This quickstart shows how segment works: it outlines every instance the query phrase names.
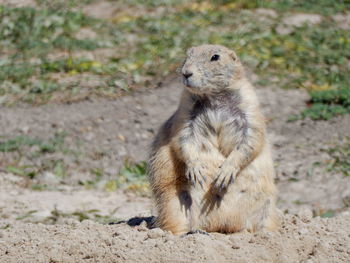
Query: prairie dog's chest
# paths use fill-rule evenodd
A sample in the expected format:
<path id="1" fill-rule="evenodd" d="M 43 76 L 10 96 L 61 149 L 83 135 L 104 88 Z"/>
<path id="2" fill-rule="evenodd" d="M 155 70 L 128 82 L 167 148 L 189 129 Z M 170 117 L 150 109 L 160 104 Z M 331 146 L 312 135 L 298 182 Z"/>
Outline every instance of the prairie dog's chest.
<path id="1" fill-rule="evenodd" d="M 190 113 L 190 117 L 192 122 L 199 125 L 207 128 L 213 132 L 214 131 L 218 134 L 226 131 L 227 130 L 232 132 L 240 130 L 247 126 L 247 120 L 245 112 L 241 109 L 240 104 L 239 98 L 235 96 L 228 96 L 224 98 L 218 98 L 214 100 L 198 100 L 194 102 L 193 107 Z"/>

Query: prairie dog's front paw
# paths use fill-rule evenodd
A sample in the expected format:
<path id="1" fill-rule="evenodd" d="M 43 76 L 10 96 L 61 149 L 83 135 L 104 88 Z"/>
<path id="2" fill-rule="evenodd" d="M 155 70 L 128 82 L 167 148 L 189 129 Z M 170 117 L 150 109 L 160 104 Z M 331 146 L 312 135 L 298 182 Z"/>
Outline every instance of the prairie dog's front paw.
<path id="1" fill-rule="evenodd" d="M 199 183 L 202 187 L 206 180 L 205 172 L 206 168 L 205 165 L 204 165 L 199 162 L 195 162 L 197 163 L 191 163 L 187 165 L 186 174 L 185 174 L 190 183 L 194 185 L 194 184 Z"/>
<path id="2" fill-rule="evenodd" d="M 229 166 L 223 165 L 219 170 L 217 177 L 214 180 L 214 188 L 218 189 L 219 190 L 227 189 L 228 186 L 233 183 L 236 177 L 237 173 L 236 169 L 233 169 L 235 168 Z"/>

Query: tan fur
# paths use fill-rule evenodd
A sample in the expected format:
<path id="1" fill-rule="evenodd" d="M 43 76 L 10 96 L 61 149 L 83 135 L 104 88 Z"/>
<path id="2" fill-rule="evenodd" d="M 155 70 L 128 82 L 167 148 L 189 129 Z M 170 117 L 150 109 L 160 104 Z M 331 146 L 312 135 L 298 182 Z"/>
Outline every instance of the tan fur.
<path id="1" fill-rule="evenodd" d="M 161 128 L 152 145 L 149 163 L 150 181 L 159 215 L 157 221 L 158 226 L 175 234 L 180 234 L 199 229 L 211 232 L 215 231 L 219 232 L 230 233 L 247 229 L 252 232 L 261 229 L 277 229 L 278 221 L 275 206 L 276 189 L 274 183 L 274 172 L 269 143 L 266 138 L 265 121 L 259 109 L 259 104 L 253 87 L 245 76 L 242 65 L 234 52 L 224 47 L 216 45 L 204 45 L 189 49 L 186 60 L 182 68 L 185 86 L 178 109 L 173 115 Z M 214 55 L 219 55 L 219 59 L 215 59 Z"/>

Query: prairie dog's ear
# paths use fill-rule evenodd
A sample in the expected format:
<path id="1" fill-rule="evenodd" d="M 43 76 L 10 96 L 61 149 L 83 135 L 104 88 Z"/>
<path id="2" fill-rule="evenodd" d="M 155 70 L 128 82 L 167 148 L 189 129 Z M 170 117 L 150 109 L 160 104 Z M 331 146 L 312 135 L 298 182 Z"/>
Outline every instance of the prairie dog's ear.
<path id="1" fill-rule="evenodd" d="M 234 61 L 235 61 L 239 58 L 238 57 L 234 51 L 233 50 L 229 50 L 228 52 L 230 56 L 233 60 Z"/>
<path id="2" fill-rule="evenodd" d="M 189 48 L 188 48 L 186 52 L 186 55 L 189 56 L 193 53 L 194 49 L 193 47 Z"/>

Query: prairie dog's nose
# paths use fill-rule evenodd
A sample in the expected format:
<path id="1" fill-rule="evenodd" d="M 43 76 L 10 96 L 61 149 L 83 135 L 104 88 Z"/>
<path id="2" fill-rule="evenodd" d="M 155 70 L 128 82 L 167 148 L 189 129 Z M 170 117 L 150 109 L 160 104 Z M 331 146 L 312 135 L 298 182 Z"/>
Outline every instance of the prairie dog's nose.
<path id="1" fill-rule="evenodd" d="M 188 72 L 187 70 L 183 72 L 183 76 L 187 79 L 193 75 L 193 73 L 189 71 Z"/>

